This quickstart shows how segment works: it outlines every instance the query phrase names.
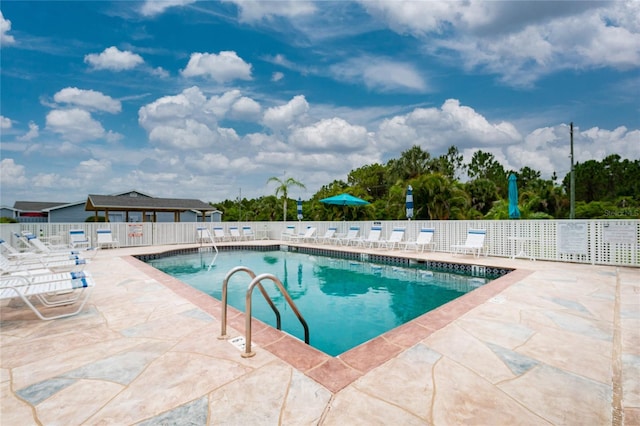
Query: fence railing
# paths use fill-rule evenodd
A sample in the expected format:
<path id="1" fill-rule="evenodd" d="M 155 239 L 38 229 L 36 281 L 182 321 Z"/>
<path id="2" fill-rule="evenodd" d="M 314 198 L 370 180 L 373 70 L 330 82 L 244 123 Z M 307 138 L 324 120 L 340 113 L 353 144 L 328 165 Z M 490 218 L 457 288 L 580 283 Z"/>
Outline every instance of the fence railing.
<path id="1" fill-rule="evenodd" d="M 405 241 L 415 240 L 422 227 L 434 228 L 435 252 L 451 252 L 451 245 L 464 243 L 468 229 L 486 229 L 485 249 L 488 256 L 510 257 L 518 254 L 541 260 L 640 267 L 640 220 L 528 220 L 506 221 L 483 220 L 473 221 L 364 221 L 358 222 L 336 221 L 269 222 L 159 223 L 40 223 L 0 224 L 0 237 L 16 246 L 15 232 L 29 231 L 45 239 L 67 243 L 70 229 L 82 229 L 95 242 L 97 229 L 110 229 L 114 238 L 118 240 L 121 247 L 164 245 L 196 243 L 196 227 L 222 227 L 227 236 L 231 227 L 251 226 L 259 239 L 279 239 L 286 226 L 295 224 L 299 233 L 303 233 L 307 226 L 316 226 L 318 235 L 323 235 L 329 227 L 336 227 L 339 233 L 344 233 L 352 226 L 359 226 L 361 236 L 366 238 L 372 226 L 382 226 L 382 239 L 388 238 L 394 228 L 405 227 Z"/>

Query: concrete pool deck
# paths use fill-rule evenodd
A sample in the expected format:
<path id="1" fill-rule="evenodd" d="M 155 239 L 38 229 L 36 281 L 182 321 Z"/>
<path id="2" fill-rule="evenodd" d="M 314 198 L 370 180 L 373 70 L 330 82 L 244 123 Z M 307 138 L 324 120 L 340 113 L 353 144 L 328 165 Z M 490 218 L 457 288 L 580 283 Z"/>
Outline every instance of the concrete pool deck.
<path id="1" fill-rule="evenodd" d="M 417 253 L 374 249 L 367 252 L 435 260 L 512 268 L 516 271 L 334 359 L 258 321 L 252 322 L 254 358 L 242 358 L 240 348 L 220 336 L 220 303 L 131 257 L 135 254 L 159 252 L 192 245 L 101 250 L 87 268 L 98 283 L 83 313 L 55 321 L 41 321 L 21 302 L 3 303 L 0 310 L 0 425 L 65 425 L 194 424 L 275 425 L 279 424 L 364 425 L 472 425 L 532 424 L 577 425 L 640 425 L 640 269 L 453 255 L 445 253 Z M 227 334 L 232 338 L 244 334 L 244 315 L 230 308 Z M 269 240 L 250 244 L 274 244 Z"/>

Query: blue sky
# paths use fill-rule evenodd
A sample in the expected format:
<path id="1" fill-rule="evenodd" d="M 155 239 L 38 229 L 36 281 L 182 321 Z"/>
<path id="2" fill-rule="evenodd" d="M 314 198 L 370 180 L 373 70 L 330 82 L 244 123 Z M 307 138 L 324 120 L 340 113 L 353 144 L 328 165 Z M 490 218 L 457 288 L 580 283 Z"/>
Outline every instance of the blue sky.
<path id="1" fill-rule="evenodd" d="M 640 159 L 640 2 L 554 1 L 478 1 L 454 2 L 381 0 L 373 1 L 263 1 L 249 0 L 207 1 L 3 1 L 0 8 L 1 102 L 1 205 L 12 206 L 15 201 L 83 201 L 87 194 L 110 194 L 136 189 L 157 197 L 197 198 L 209 202 L 274 194 L 270 176 L 293 177 L 306 185 L 307 190 L 292 188 L 291 197 L 309 198 L 322 186 L 365 164 L 384 163 L 416 144 L 438 157 L 454 144 L 468 161 L 477 149 L 492 153 L 507 169 L 534 168 L 547 178 L 555 171 L 561 179 L 570 171 L 568 123 L 574 122 L 575 161 L 599 160 L 613 153 L 629 159 Z"/>

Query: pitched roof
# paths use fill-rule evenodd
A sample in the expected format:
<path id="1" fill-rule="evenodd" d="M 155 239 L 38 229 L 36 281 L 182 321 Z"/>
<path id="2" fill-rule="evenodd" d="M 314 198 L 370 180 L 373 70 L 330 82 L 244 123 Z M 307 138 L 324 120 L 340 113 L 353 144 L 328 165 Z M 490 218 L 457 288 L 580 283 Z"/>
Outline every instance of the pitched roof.
<path id="1" fill-rule="evenodd" d="M 104 210 L 155 211 L 185 211 L 189 210 L 204 211 L 215 211 L 217 209 L 209 204 L 197 199 L 154 198 L 146 197 L 133 197 L 128 195 L 118 196 L 100 195 L 90 194 L 85 205 L 85 210 L 89 211 Z"/>
<path id="2" fill-rule="evenodd" d="M 14 204 L 14 209 L 22 211 L 35 212 L 40 212 L 46 209 L 63 205 L 68 204 L 65 202 L 55 202 L 21 201 L 16 201 Z"/>
<path id="3" fill-rule="evenodd" d="M 67 208 L 73 206 L 84 204 L 87 202 L 84 199 L 83 200 L 70 203 L 60 204 L 42 211 L 48 211 Z M 131 196 L 131 194 L 136 194 L 136 196 L 145 197 L 152 197 L 152 196 L 141 192 L 136 190 L 132 190 L 124 192 L 111 194 L 113 196 Z"/>

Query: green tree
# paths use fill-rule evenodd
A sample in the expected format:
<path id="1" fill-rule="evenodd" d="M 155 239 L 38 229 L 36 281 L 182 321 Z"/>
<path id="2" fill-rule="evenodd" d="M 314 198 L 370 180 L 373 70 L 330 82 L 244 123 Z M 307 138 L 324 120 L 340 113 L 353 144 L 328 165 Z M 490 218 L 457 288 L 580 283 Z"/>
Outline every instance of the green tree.
<path id="1" fill-rule="evenodd" d="M 302 188 L 306 188 L 302 183 L 298 181 L 291 177 L 284 180 L 274 176 L 275 177 L 270 177 L 267 181 L 267 183 L 276 182 L 278 186 L 276 187 L 275 196 L 282 195 L 283 203 L 283 222 L 284 220 L 286 223 L 287 209 L 288 191 L 290 187 L 295 186 Z"/>
<path id="2" fill-rule="evenodd" d="M 483 215 L 487 214 L 493 205 L 493 203 L 499 199 L 498 191 L 494 182 L 488 179 L 481 178 L 468 182 L 465 186 L 465 190 L 470 195 L 471 207 L 479 212 Z"/>
<path id="3" fill-rule="evenodd" d="M 415 145 L 411 148 L 401 153 L 400 159 L 393 159 L 388 161 L 387 165 L 389 173 L 390 181 L 393 185 L 398 180 L 406 181 L 417 177 L 426 173 L 430 170 L 431 162 L 431 156 L 429 152 L 425 151 L 418 145 Z"/>
<path id="4" fill-rule="evenodd" d="M 436 173 L 429 173 L 421 176 L 409 182 L 413 188 L 414 204 L 414 218 L 419 219 L 439 220 L 456 219 L 464 219 L 470 206 L 470 200 L 468 195 L 460 183 L 452 181 L 442 174 Z"/>
<path id="5" fill-rule="evenodd" d="M 459 172 L 464 170 L 463 156 L 455 146 L 451 146 L 448 150 L 447 154 L 442 155 L 433 162 L 432 168 L 434 172 L 440 173 L 448 177 L 449 179 L 454 180 L 458 178 Z"/>
<path id="6" fill-rule="evenodd" d="M 518 186 L 520 190 L 524 190 L 529 187 L 534 187 L 540 184 L 541 178 L 541 173 L 527 166 L 522 168 L 516 173 Z"/>
<path id="7" fill-rule="evenodd" d="M 347 177 L 348 184 L 352 187 L 358 187 L 362 189 L 374 199 L 379 199 L 385 197 L 387 194 L 387 189 L 385 181 L 387 173 L 387 167 L 377 163 L 366 165 L 350 172 Z"/>
<path id="8" fill-rule="evenodd" d="M 468 173 L 470 180 L 479 179 L 487 179 L 492 181 L 496 186 L 500 197 L 506 198 L 508 194 L 508 184 L 506 172 L 504 168 L 495 158 L 493 154 L 478 150 L 473 155 L 470 163 L 467 168 Z"/>

